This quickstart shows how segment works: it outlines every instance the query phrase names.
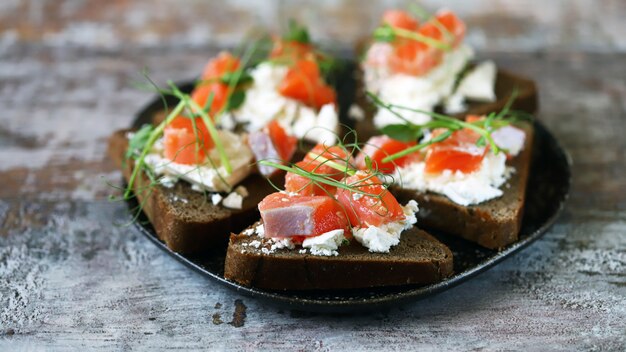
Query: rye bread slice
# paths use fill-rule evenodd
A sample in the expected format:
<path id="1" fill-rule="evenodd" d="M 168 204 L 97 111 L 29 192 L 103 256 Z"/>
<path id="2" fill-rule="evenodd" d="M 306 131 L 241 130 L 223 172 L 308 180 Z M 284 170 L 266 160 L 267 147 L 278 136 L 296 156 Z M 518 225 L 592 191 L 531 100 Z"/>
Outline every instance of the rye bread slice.
<path id="1" fill-rule="evenodd" d="M 446 246 L 424 231 L 413 228 L 402 234 L 400 244 L 392 248 L 389 253 L 373 253 L 354 240 L 349 244 L 340 247 L 338 256 L 318 256 L 300 253 L 298 249 L 278 249 L 268 252 L 267 248 L 271 246 L 271 242 L 255 235 L 232 234 L 229 243 L 225 263 L 224 277 L 245 286 L 274 290 L 318 290 L 347 289 L 415 284 L 426 284 L 438 282 L 451 275 L 453 271 L 453 254 Z M 261 241 L 262 245 L 257 248 L 250 244 L 254 241 Z"/>
<path id="2" fill-rule="evenodd" d="M 225 248 L 231 232 L 239 232 L 259 219 L 257 205 L 266 195 L 276 191 L 262 176 L 256 174 L 250 175 L 241 183 L 248 191 L 249 195 L 244 198 L 242 209 L 229 209 L 219 204 L 215 205 L 200 192 L 194 191 L 188 183 L 180 181 L 170 188 L 160 185 L 145 187 L 150 183 L 146 173 L 141 172 L 134 186 L 139 203 L 143 205 L 142 209 L 150 221 L 159 239 L 165 242 L 168 247 L 177 252 L 187 254 L 194 254 L 208 251 L 220 247 Z M 124 156 L 128 146 L 128 140 L 126 136 L 129 130 L 122 130 L 114 133 L 109 140 L 108 153 L 110 157 L 122 170 L 124 178 L 128 181 L 133 167 L 132 160 L 125 163 Z M 277 184 L 282 184 L 283 175 L 278 175 L 272 179 Z"/>
<path id="3" fill-rule="evenodd" d="M 495 102 L 482 103 L 469 101 L 467 111 L 458 114 L 452 115 L 461 118 L 468 114 L 481 115 L 487 114 L 491 112 L 498 112 L 502 110 L 506 104 L 514 90 L 517 89 L 517 96 L 512 105 L 512 109 L 524 111 L 528 113 L 533 114 L 538 110 L 538 103 L 537 90 L 534 81 L 528 79 L 512 73 L 506 70 L 498 69 L 495 85 L 495 92 L 497 99 Z M 355 95 L 355 103 L 364 111 L 364 119 L 355 122 L 355 129 L 358 134 L 359 141 L 366 142 L 370 137 L 381 134 L 372 122 L 377 108 L 368 100 L 363 80 L 363 72 L 359 67 L 356 71 L 357 88 Z"/>
<path id="4" fill-rule="evenodd" d="M 428 229 L 440 230 L 467 239 L 489 249 L 500 249 L 516 241 L 521 227 L 526 193 L 526 187 L 529 174 L 532 154 L 533 136 L 533 130 L 529 123 L 524 123 L 522 127 L 526 133 L 525 148 L 514 158 L 507 161 L 507 165 L 516 168 L 513 174 L 500 188 L 504 191 L 502 196 L 477 205 L 463 206 L 453 202 L 443 195 L 430 192 L 420 192 L 395 186 L 391 190 L 400 203 L 413 199 L 418 202 L 420 210 L 417 214 L 420 225 Z"/>

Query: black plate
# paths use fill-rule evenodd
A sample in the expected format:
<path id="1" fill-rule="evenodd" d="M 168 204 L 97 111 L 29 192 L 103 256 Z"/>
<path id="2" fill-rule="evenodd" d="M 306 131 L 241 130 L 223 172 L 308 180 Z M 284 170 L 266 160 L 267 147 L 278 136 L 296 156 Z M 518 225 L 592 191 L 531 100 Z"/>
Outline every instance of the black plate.
<path id="1" fill-rule="evenodd" d="M 135 226 L 149 239 L 167 253 L 204 276 L 220 283 L 242 294 L 260 299 L 292 309 L 326 312 L 350 312 L 374 310 L 420 299 L 442 292 L 470 279 L 524 248 L 542 236 L 554 222 L 561 211 L 568 196 L 570 184 L 570 159 L 554 137 L 541 123 L 536 121 L 532 163 L 528 189 L 533 191 L 528 193 L 524 211 L 524 217 L 518 241 L 499 252 L 483 248 L 473 243 L 441 233 L 429 231 L 451 249 L 454 255 L 454 275 L 441 282 L 425 286 L 407 286 L 351 290 L 298 292 L 294 291 L 271 291 L 245 287 L 223 278 L 225 247 L 203 257 L 184 256 L 172 251 L 158 239 L 152 227 L 142 213 Z M 164 108 L 160 97 L 156 99 L 139 112 L 133 126 L 137 127 L 150 122 L 154 113 Z M 349 94 L 340 94 L 352 90 L 348 84 L 338 88 L 340 103 L 343 96 L 349 98 Z M 188 91 L 193 87 L 189 82 L 178 85 L 183 90 Z M 136 209 L 137 203 L 129 200 L 129 209 Z M 171 99 L 168 104 L 176 104 Z"/>

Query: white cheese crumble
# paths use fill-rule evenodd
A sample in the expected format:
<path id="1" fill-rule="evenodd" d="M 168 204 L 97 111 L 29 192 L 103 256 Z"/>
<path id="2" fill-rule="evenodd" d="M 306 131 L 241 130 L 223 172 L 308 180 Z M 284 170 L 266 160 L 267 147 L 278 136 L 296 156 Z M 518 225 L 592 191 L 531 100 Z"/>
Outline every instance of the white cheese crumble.
<path id="1" fill-rule="evenodd" d="M 276 119 L 287 132 L 301 139 L 306 139 L 316 143 L 321 143 L 325 142 L 334 144 L 339 128 L 339 121 L 335 104 L 324 105 L 317 114 L 314 109 L 301 104 L 295 100 L 284 97 L 278 92 L 278 88 L 286 74 L 288 70 L 287 66 L 264 62 L 249 71 L 254 81 L 246 91 L 246 97 L 241 107 L 231 112 L 227 119 L 232 119 L 237 122 L 243 124 L 248 131 L 254 131 L 262 129 L 272 120 Z"/>
<path id="2" fill-rule="evenodd" d="M 416 200 L 410 200 L 406 205 L 402 207 L 405 215 L 405 220 L 387 223 L 380 226 L 371 226 L 360 228 L 353 228 L 352 232 L 355 239 L 372 252 L 388 253 L 390 248 L 399 244 L 402 231 L 410 228 L 418 221 L 415 215 L 419 210 Z"/>
<path id="3" fill-rule="evenodd" d="M 155 173 L 162 175 L 174 176 L 192 184 L 192 189 L 199 191 L 230 191 L 231 187 L 247 177 L 251 170 L 251 164 L 254 156 L 243 137 L 228 131 L 220 130 L 218 132 L 224 147 L 226 155 L 229 160 L 232 167 L 232 173 L 228 173 L 225 168 L 221 163 L 219 154 L 215 147 L 210 151 L 208 157 L 212 160 L 203 165 L 189 165 L 177 163 L 163 157 L 163 146 L 162 141 L 156 143 L 151 153 L 146 156 L 145 163 L 154 170 Z"/>
<path id="4" fill-rule="evenodd" d="M 349 109 L 348 113 L 348 117 L 353 120 L 357 121 L 361 121 L 365 119 L 365 113 L 363 109 L 358 105 L 356 104 L 352 104 Z"/>
<path id="5" fill-rule="evenodd" d="M 291 238 L 271 238 L 271 244 L 270 249 L 273 253 L 276 249 L 282 249 L 286 248 L 289 249 L 294 249 L 296 245 L 292 242 Z"/>
<path id="6" fill-rule="evenodd" d="M 255 231 L 258 236 L 263 237 L 265 233 L 263 224 L 259 224 L 261 225 L 256 226 Z"/>
<path id="7" fill-rule="evenodd" d="M 159 180 L 159 183 L 163 186 L 167 188 L 173 188 L 177 180 L 176 179 L 176 178 L 165 175 L 166 176 L 162 176 Z"/>
<path id="8" fill-rule="evenodd" d="M 302 244 L 302 248 L 297 251 L 302 255 L 308 252 L 313 255 L 320 256 L 336 256 L 339 254 L 337 250 L 345 240 L 343 229 L 329 231 L 318 236 L 306 238 Z M 251 241 L 248 245 L 257 248 L 264 247 L 260 250 L 265 254 L 269 254 L 274 253 L 278 250 L 283 249 L 295 250 L 296 246 L 291 237 L 281 238 L 265 238 L 263 225 L 261 224 L 256 227 L 257 228 L 244 230 L 243 234 L 250 236 L 255 233 L 263 239 Z"/>
<path id="9" fill-rule="evenodd" d="M 494 91 L 497 69 L 495 63 L 492 61 L 486 61 L 477 65 L 462 78 L 457 88 L 456 93 L 470 100 L 485 102 L 492 102 L 496 100 L 496 96 Z"/>
<path id="10" fill-rule="evenodd" d="M 465 102 L 464 96 L 457 91 L 456 91 L 452 95 L 446 98 L 444 102 L 444 109 L 445 113 L 450 114 L 455 114 L 460 113 L 466 110 L 467 106 Z"/>
<path id="11" fill-rule="evenodd" d="M 327 104 L 321 107 L 320 111 L 316 114 L 313 109 L 303 106 L 300 107 L 300 116 L 297 118 L 292 126 L 286 129 L 300 139 L 305 139 L 320 144 L 332 145 L 336 144 L 339 122 L 337 112 L 334 104 Z"/>
<path id="12" fill-rule="evenodd" d="M 471 173 L 453 172 L 447 170 L 438 174 L 429 174 L 425 172 L 425 162 L 413 163 L 397 169 L 394 176 L 400 181 L 403 188 L 416 190 L 424 192 L 429 191 L 444 195 L 454 202 L 464 206 L 480 203 L 501 196 L 502 192 L 499 188 L 506 180 L 510 173 L 506 166 L 506 157 L 504 153 L 494 154 L 489 152 L 482 161 L 479 169 Z"/>
<path id="13" fill-rule="evenodd" d="M 304 248 L 309 249 L 312 255 L 325 256 L 337 256 L 338 252 L 337 250 L 342 243 L 345 239 L 343 229 L 336 230 L 332 230 L 321 235 L 307 238 L 303 241 L 302 246 Z"/>
<path id="14" fill-rule="evenodd" d="M 188 203 L 188 200 L 184 198 L 179 197 L 176 195 L 172 195 L 170 199 L 174 202 L 178 202 L 178 201 L 183 203 L 186 204 Z"/>
<path id="15" fill-rule="evenodd" d="M 223 199 L 222 204 L 224 207 L 232 209 L 241 209 L 242 207 L 243 201 L 243 197 L 239 194 L 235 192 L 230 192 L 228 196 Z"/>
<path id="16" fill-rule="evenodd" d="M 217 205 L 222 201 L 223 197 L 218 193 L 213 193 L 211 196 L 211 200 L 213 205 Z"/>

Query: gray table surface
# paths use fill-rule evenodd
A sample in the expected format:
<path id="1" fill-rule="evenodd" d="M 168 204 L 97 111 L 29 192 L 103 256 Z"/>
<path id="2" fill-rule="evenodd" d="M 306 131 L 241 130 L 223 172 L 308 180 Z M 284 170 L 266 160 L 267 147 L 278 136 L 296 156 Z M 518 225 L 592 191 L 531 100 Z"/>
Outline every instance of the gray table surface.
<path id="1" fill-rule="evenodd" d="M 362 315 L 323 315 L 280 309 L 237 294 L 193 272 L 159 250 L 133 228 L 122 225 L 129 219 L 124 205 L 107 200 L 121 176 L 105 155 L 107 137 L 115 130 L 129 126 L 135 112 L 152 98 L 150 94 L 133 89 L 130 83 L 146 65 L 157 82 L 194 77 L 214 50 L 124 47 L 106 50 L 76 46 L 37 45 L 0 40 L 0 279 L 0 350 L 124 350 L 131 349 L 348 350 L 622 350 L 626 349 L 626 134 L 626 53 L 529 52 L 509 53 L 480 51 L 480 58 L 492 57 L 498 65 L 536 79 L 540 88 L 541 119 L 561 142 L 574 161 L 572 195 L 562 215 L 546 236 L 520 253 L 466 283 L 431 298 L 379 312 Z"/>

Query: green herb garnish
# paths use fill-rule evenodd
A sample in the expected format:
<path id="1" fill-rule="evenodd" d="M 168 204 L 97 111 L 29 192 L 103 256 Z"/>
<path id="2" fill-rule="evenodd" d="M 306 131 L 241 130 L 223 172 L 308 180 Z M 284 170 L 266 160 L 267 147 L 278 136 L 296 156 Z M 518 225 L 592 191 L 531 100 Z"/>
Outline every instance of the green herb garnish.
<path id="1" fill-rule="evenodd" d="M 373 36 L 375 41 L 386 42 L 391 42 L 399 38 L 403 38 L 417 41 L 442 50 L 449 50 L 453 47 L 445 42 L 428 37 L 416 32 L 400 28 L 396 28 L 385 23 L 374 30 Z"/>
<path id="2" fill-rule="evenodd" d="M 228 174 L 232 173 L 232 167 L 226 153 L 220 137 L 213 121 L 205 109 L 201 107 L 187 94 L 182 93 L 171 81 L 169 83 L 172 88 L 172 93 L 176 96 L 190 108 L 192 114 L 200 117 L 206 126 L 219 154 L 222 165 Z"/>
<path id="3" fill-rule="evenodd" d="M 236 90 L 231 94 L 230 95 L 228 99 L 224 110 L 226 111 L 230 111 L 235 110 L 240 107 L 243 103 L 246 95 L 244 91 L 240 90 Z"/>
<path id="4" fill-rule="evenodd" d="M 144 124 L 139 130 L 135 132 L 129 140 L 129 144 L 125 154 L 125 159 L 129 159 L 138 156 L 138 152 L 142 151 L 146 145 L 148 141 L 150 136 L 154 129 L 154 126 L 149 124 Z"/>
<path id="5" fill-rule="evenodd" d="M 406 124 L 400 124 L 390 125 L 381 129 L 383 133 L 394 139 L 407 142 L 421 139 L 427 131 L 434 129 L 446 129 L 443 133 L 436 136 L 429 140 L 383 158 L 381 162 L 389 162 L 420 150 L 428 146 L 442 141 L 450 137 L 456 131 L 466 128 L 478 133 L 480 136 L 476 143 L 477 146 L 484 146 L 488 145 L 495 154 L 499 153 L 502 149 L 498 147 L 492 137 L 492 132 L 499 128 L 506 126 L 524 117 L 524 115 L 511 110 L 511 106 L 517 95 L 517 90 L 514 91 L 502 110 L 498 113 L 490 113 L 484 119 L 472 122 L 468 122 L 449 116 L 425 110 L 411 108 L 399 105 L 384 102 L 376 95 L 368 91 L 367 94 L 374 104 L 381 108 L 386 109 L 406 121 Z M 396 109 L 421 113 L 429 115 L 433 120 L 427 123 L 419 125 L 411 123 L 399 114 Z"/>
<path id="6" fill-rule="evenodd" d="M 288 23 L 288 29 L 287 33 L 282 38 L 287 41 L 295 41 L 304 44 L 309 44 L 311 43 L 309 34 L 307 28 L 299 24 L 296 20 L 291 19 Z"/>
<path id="7" fill-rule="evenodd" d="M 163 122 L 152 130 L 146 139 L 141 153 L 137 159 L 134 167 L 128 182 L 128 185 L 124 194 L 125 199 L 129 197 L 132 190 L 133 185 L 138 173 L 143 167 L 145 163 L 145 158 L 156 141 L 164 131 L 166 125 L 167 125 L 182 112 L 185 106 L 184 102 L 180 101 L 172 111 L 168 115 Z"/>

